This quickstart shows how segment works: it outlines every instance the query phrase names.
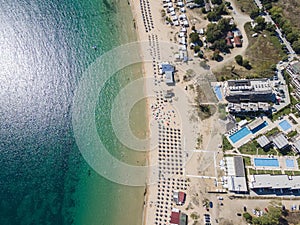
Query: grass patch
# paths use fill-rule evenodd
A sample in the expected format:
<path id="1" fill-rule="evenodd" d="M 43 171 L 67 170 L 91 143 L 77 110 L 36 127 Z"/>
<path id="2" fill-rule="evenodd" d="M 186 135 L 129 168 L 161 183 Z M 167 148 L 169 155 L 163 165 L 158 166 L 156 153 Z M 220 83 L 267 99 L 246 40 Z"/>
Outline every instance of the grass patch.
<path id="1" fill-rule="evenodd" d="M 291 176 L 299 176 L 300 175 L 300 171 L 285 171 L 285 174 Z"/>
<path id="2" fill-rule="evenodd" d="M 287 18 L 291 23 L 293 25 L 299 29 L 300 29 L 300 23 L 299 19 L 300 11 L 300 2 L 296 0 L 287 0 L 283 1 L 278 1 L 275 3 L 272 4 L 275 5 L 280 6 L 283 10 L 283 17 Z"/>
<path id="3" fill-rule="evenodd" d="M 282 50 L 281 44 L 276 36 L 272 36 L 269 31 L 264 31 L 256 37 L 251 37 L 255 32 L 253 31 L 250 23 L 245 23 L 245 29 L 249 41 L 249 45 L 243 58 L 248 59 L 253 69 L 248 70 L 239 65 L 235 62 L 228 64 L 218 71 L 214 71 L 217 80 L 240 79 L 241 78 L 253 78 L 270 77 L 274 75 L 274 71 L 271 69 L 271 65 L 276 64 L 287 54 Z M 253 4 L 253 1 L 244 0 Z"/>
<path id="4" fill-rule="evenodd" d="M 296 130 L 292 131 L 287 134 L 287 137 L 291 138 L 297 135 L 298 134 Z"/>
<path id="5" fill-rule="evenodd" d="M 224 104 L 220 104 L 218 105 L 219 119 L 224 120 L 226 119 L 226 105 Z"/>
<path id="6" fill-rule="evenodd" d="M 277 127 L 273 128 L 272 130 L 268 131 L 264 134 L 266 137 L 269 137 L 276 134 L 280 132 L 279 128 Z"/>
<path id="7" fill-rule="evenodd" d="M 243 12 L 249 15 L 250 15 L 251 11 L 257 10 L 258 8 L 254 2 L 255 1 L 243 0 L 236 0 L 236 4 L 239 9 Z"/>
<path id="8" fill-rule="evenodd" d="M 250 175 L 254 175 L 265 174 L 277 175 L 281 175 L 282 174 L 281 170 L 259 170 L 251 169 L 250 167 L 249 171 Z"/>
<path id="9" fill-rule="evenodd" d="M 245 165 L 247 166 L 251 166 L 251 158 L 249 157 L 244 157 L 246 156 L 243 157 Z"/>
<path id="10" fill-rule="evenodd" d="M 257 150 L 259 147 L 258 143 L 255 141 L 250 141 L 239 148 L 239 151 L 243 154 L 255 155 L 257 154 Z"/>
<path id="11" fill-rule="evenodd" d="M 291 113 L 291 109 L 290 106 L 286 106 L 286 107 L 282 109 L 274 114 L 272 114 L 271 119 L 273 122 L 279 119 L 279 117 L 290 114 Z"/>
<path id="12" fill-rule="evenodd" d="M 228 140 L 226 136 L 224 135 L 223 134 L 222 145 L 223 151 L 232 150 L 233 148 L 233 147 L 229 141 Z"/>

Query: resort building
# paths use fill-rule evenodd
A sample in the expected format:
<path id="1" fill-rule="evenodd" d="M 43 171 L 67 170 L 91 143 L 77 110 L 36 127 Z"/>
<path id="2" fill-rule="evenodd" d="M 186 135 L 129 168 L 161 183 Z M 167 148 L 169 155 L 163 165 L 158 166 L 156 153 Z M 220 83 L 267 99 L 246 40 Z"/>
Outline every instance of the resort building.
<path id="1" fill-rule="evenodd" d="M 234 39 L 235 47 L 242 47 L 242 42 L 239 36 L 235 36 Z"/>
<path id="2" fill-rule="evenodd" d="M 174 77 L 175 67 L 172 65 L 166 62 L 165 63 L 161 63 L 159 66 L 160 70 L 160 74 L 164 74 L 165 76 L 165 81 L 167 85 L 174 85 L 175 83 Z"/>
<path id="3" fill-rule="evenodd" d="M 274 146 L 280 150 L 284 149 L 288 147 L 289 147 L 289 143 L 286 137 L 281 133 L 272 138 L 272 140 L 274 144 Z"/>
<path id="4" fill-rule="evenodd" d="M 279 191 L 282 193 L 284 191 L 300 191 L 300 176 L 277 175 L 264 174 L 262 175 L 250 175 L 249 178 L 249 188 L 260 193 L 274 191 L 272 192 Z"/>
<path id="5" fill-rule="evenodd" d="M 292 144 L 294 145 L 292 145 L 294 150 L 296 153 L 300 153 L 300 139 L 298 140 L 297 141 Z"/>
<path id="6" fill-rule="evenodd" d="M 186 195 L 184 192 L 179 191 L 175 190 L 173 194 L 173 198 L 175 203 L 177 204 L 175 205 L 183 205 L 185 203 Z"/>
<path id="7" fill-rule="evenodd" d="M 295 62 L 291 62 L 286 69 L 286 70 L 289 74 L 291 78 L 291 84 L 296 88 L 295 93 L 298 98 L 300 98 L 300 66 L 300 61 L 293 61 Z"/>
<path id="8" fill-rule="evenodd" d="M 263 102 L 257 102 L 259 103 L 251 102 L 247 102 L 249 103 L 244 102 L 242 103 L 229 103 L 227 107 L 229 113 L 244 113 L 261 112 L 266 112 L 270 111 L 270 107 L 269 103 Z"/>
<path id="9" fill-rule="evenodd" d="M 248 191 L 245 170 L 243 158 L 240 156 L 236 156 L 232 157 L 226 157 L 227 173 L 227 181 L 228 189 L 230 192 L 239 193 L 247 193 Z"/>
<path id="10" fill-rule="evenodd" d="M 171 213 L 170 224 L 171 225 L 187 225 L 187 215 L 181 212 L 179 209 L 173 208 Z"/>
<path id="11" fill-rule="evenodd" d="M 271 145 L 271 141 L 264 135 L 260 136 L 260 137 L 256 139 L 257 143 L 259 144 L 261 148 L 266 149 L 268 149 Z"/>
<path id="12" fill-rule="evenodd" d="M 274 100 L 274 97 L 270 81 L 269 79 L 264 78 L 262 79 L 249 79 L 233 80 L 229 80 L 224 83 L 224 87 L 225 91 L 224 92 L 226 100 L 230 102 L 236 102 L 234 103 L 245 102 L 270 102 Z"/>

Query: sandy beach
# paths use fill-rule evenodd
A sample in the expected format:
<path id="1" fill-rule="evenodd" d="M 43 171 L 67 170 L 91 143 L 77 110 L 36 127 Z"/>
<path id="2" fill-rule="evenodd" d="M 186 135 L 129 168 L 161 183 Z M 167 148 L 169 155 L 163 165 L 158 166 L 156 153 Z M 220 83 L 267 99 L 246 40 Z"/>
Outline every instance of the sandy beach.
<path id="1" fill-rule="evenodd" d="M 149 126 L 152 136 L 157 137 L 152 139 L 159 143 L 151 143 L 151 146 L 157 146 L 153 151 L 149 151 L 147 158 L 148 164 L 157 165 L 157 172 L 150 170 L 148 172 L 148 184 L 144 201 L 144 205 L 143 224 L 168 224 L 170 220 L 171 211 L 173 207 L 172 197 L 172 193 L 175 189 L 185 191 L 188 185 L 184 176 L 185 154 L 183 149 L 188 143 L 183 146 L 184 139 L 183 134 L 183 130 L 185 135 L 190 137 L 190 147 L 192 148 L 195 143 L 193 143 L 196 138 L 196 133 L 192 133 L 192 129 L 183 129 L 183 124 L 190 128 L 190 124 L 188 112 L 190 105 L 189 97 L 181 85 L 172 88 L 178 101 L 170 103 L 164 100 L 164 93 L 171 88 L 165 84 L 163 78 L 158 72 L 158 64 L 164 59 L 169 59 L 171 63 L 174 60 L 171 54 L 161 51 L 161 43 L 170 43 L 174 46 L 174 41 L 172 33 L 175 28 L 166 25 L 161 15 L 162 6 L 160 1 L 138 0 L 134 0 L 130 2 L 134 19 L 134 25 L 136 29 L 139 41 L 144 43 L 149 41 L 149 47 L 152 57 L 152 63 L 145 62 L 143 66 L 144 70 L 144 77 L 153 79 L 145 79 L 145 92 L 147 96 L 156 96 L 156 98 L 148 98 L 147 102 Z M 147 55 L 147 52 L 141 52 L 142 55 Z M 143 45 L 142 51 L 146 49 Z M 185 110 L 178 111 L 180 108 Z"/>

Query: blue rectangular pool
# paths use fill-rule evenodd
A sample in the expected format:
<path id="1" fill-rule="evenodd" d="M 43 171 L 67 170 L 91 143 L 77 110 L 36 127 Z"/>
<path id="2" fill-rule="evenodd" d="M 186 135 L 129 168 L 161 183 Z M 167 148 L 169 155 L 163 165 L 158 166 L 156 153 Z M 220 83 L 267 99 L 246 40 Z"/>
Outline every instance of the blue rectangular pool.
<path id="1" fill-rule="evenodd" d="M 268 124 L 265 120 L 264 122 L 250 131 L 254 134 L 262 129 L 268 125 Z"/>
<path id="2" fill-rule="evenodd" d="M 222 95 L 221 90 L 219 85 L 218 85 L 214 87 L 214 91 L 218 99 L 218 100 L 222 100 Z"/>
<path id="3" fill-rule="evenodd" d="M 232 142 L 235 143 L 243 138 L 248 135 L 252 133 L 251 132 L 247 127 L 243 127 L 243 128 L 239 130 L 235 133 L 230 136 L 229 137 Z"/>
<path id="4" fill-rule="evenodd" d="M 293 168 L 294 166 L 294 160 L 292 159 L 286 159 L 286 167 Z"/>
<path id="5" fill-rule="evenodd" d="M 286 131 L 290 129 L 292 126 L 291 127 L 290 122 L 289 124 L 287 120 L 284 120 L 280 122 L 279 125 L 282 129 L 282 130 Z"/>
<path id="6" fill-rule="evenodd" d="M 268 167 L 279 167 L 279 163 L 278 159 L 270 158 L 254 158 L 254 164 L 255 166 Z"/>

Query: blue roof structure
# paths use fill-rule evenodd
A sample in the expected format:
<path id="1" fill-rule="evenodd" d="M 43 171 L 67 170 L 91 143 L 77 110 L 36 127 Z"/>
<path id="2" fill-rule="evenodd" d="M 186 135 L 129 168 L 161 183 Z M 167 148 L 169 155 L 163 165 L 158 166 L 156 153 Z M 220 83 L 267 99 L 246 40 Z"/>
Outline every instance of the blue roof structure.
<path id="1" fill-rule="evenodd" d="M 173 68 L 175 67 L 169 64 L 162 64 L 162 72 L 165 73 L 166 71 L 170 71 L 170 72 L 174 73 L 175 68 Z"/>

